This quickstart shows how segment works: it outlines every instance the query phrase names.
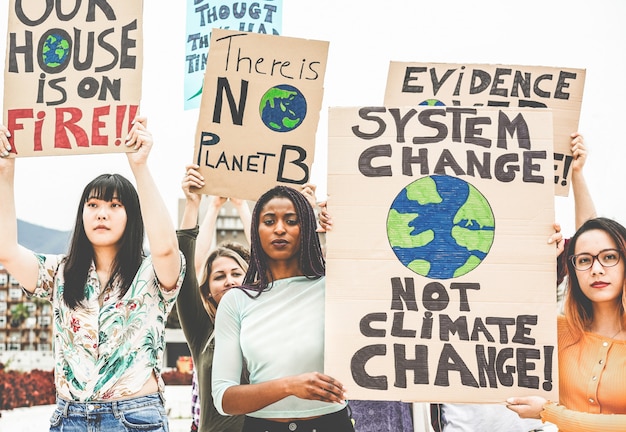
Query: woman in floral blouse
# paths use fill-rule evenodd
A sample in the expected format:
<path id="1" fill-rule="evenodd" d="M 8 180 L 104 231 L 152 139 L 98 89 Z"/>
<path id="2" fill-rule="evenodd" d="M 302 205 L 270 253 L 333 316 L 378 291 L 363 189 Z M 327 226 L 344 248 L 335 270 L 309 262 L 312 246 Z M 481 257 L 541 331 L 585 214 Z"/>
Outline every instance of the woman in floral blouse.
<path id="1" fill-rule="evenodd" d="M 163 383 L 161 372 L 166 317 L 174 303 L 185 272 L 185 260 L 179 252 L 174 226 L 147 166 L 147 159 L 153 144 L 152 136 L 146 129 L 144 118 L 137 118 L 125 144 L 134 149 L 127 157 L 137 185 L 137 190 L 124 176 L 102 174 L 86 186 L 81 198 L 68 255 L 40 255 L 17 244 L 17 228 L 13 186 L 15 158 L 11 158 L 10 132 L 0 125 L 0 261 L 29 294 L 51 300 L 54 311 L 55 382 L 57 394 L 57 407 L 51 419 L 50 431 L 82 431 L 89 430 L 126 431 L 130 428 L 155 431 L 168 431 L 167 420 L 162 399 Z M 144 223 L 151 254 L 147 258 L 143 253 Z"/>

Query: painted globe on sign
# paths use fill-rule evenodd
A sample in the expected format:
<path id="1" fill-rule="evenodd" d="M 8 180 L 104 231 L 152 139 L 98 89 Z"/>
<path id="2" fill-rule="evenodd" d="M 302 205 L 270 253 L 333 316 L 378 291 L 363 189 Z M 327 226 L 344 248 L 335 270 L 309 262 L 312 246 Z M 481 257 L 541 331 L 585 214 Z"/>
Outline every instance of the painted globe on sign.
<path id="1" fill-rule="evenodd" d="M 51 68 L 55 68 L 61 66 L 68 57 L 70 49 L 70 43 L 60 35 L 56 34 L 50 34 L 45 41 L 42 48 L 42 55 L 44 64 Z"/>
<path id="2" fill-rule="evenodd" d="M 445 104 L 441 101 L 437 99 L 427 99 L 418 104 L 421 106 L 445 106 Z"/>
<path id="3" fill-rule="evenodd" d="M 435 175 L 421 178 L 411 183 L 396 196 L 388 212 L 387 225 L 387 234 L 389 242 L 396 256 L 401 263 L 415 273 L 432 279 L 447 279 L 459 277 L 468 273 L 477 267 L 486 257 L 493 243 L 495 231 L 495 220 L 489 203 L 483 195 L 472 185 L 459 178 L 442 175 Z"/>
<path id="4" fill-rule="evenodd" d="M 295 129 L 303 122 L 307 112 L 307 107 L 306 100 L 302 93 L 296 88 L 292 86 L 283 84 L 270 88 L 263 96 L 260 102 L 259 110 L 263 123 L 271 130 L 278 132 L 288 132 Z"/>

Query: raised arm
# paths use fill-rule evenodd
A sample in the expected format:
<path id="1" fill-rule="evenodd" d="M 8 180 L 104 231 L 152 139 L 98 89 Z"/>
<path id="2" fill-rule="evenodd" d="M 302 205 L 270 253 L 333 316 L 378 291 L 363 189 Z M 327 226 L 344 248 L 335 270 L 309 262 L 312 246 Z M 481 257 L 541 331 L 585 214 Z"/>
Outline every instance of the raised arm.
<path id="1" fill-rule="evenodd" d="M 0 125 L 0 233 L 0 261 L 8 271 L 27 291 L 31 292 L 35 290 L 38 278 L 38 266 L 36 257 L 32 252 L 17 243 L 17 224 L 14 189 L 14 180 L 15 158 L 8 158 L 11 151 L 11 146 L 9 142 L 10 134 L 5 126 Z"/>
<path id="2" fill-rule="evenodd" d="M 571 181 L 575 207 L 575 228 L 578 229 L 585 221 L 596 217 L 596 211 L 594 203 L 586 183 L 583 172 L 583 168 L 587 158 L 587 152 L 582 135 L 574 132 L 571 136 L 572 139 L 571 143 L 573 158 L 571 167 L 572 171 Z M 563 252 L 565 243 L 561 231 L 560 224 L 554 223 L 555 233 L 548 239 L 549 244 L 555 243 L 557 247 L 557 256 Z"/>
<path id="3" fill-rule="evenodd" d="M 572 139 L 571 143 L 572 147 L 573 159 L 571 168 L 572 170 L 572 176 L 571 178 L 575 204 L 575 225 L 577 230 L 585 221 L 596 217 L 596 211 L 595 206 L 584 177 L 583 170 L 587 157 L 587 152 L 582 135 L 578 133 L 571 134 Z"/>
<path id="4" fill-rule="evenodd" d="M 221 208 L 229 198 L 223 197 L 211 196 L 207 211 L 199 227 L 199 233 L 196 241 L 195 258 L 194 264 L 196 275 L 200 280 L 207 259 L 211 251 L 216 226 L 216 222 Z M 186 199 L 185 209 L 183 215 L 183 222 L 185 226 L 181 225 L 181 228 L 189 228 L 195 226 L 197 220 L 201 196 L 193 193 L 192 189 L 204 186 L 204 178 L 198 170 L 200 166 L 191 164 L 186 167 L 186 176 L 183 182 L 183 189 Z M 246 238 L 250 242 L 251 213 L 250 209 L 244 200 L 233 198 L 229 199 L 237 210 L 242 221 Z"/>
<path id="5" fill-rule="evenodd" d="M 147 160 L 153 144 L 152 134 L 146 129 L 146 118 L 136 118 L 125 145 L 135 148 L 136 152 L 127 153 L 129 164 L 135 178 L 146 231 L 153 263 L 158 279 L 165 290 L 175 289 L 180 273 L 181 262 L 175 228 L 165 204 L 161 196 L 147 165 Z"/>
<path id="6" fill-rule="evenodd" d="M 236 198 L 228 198 L 237 210 L 243 225 L 244 234 L 249 244 L 251 243 L 251 238 L 250 234 L 251 226 L 251 211 L 248 205 L 245 200 L 240 199 Z"/>
<path id="7" fill-rule="evenodd" d="M 185 337 L 189 344 L 190 349 L 196 361 L 200 350 L 205 346 L 208 336 L 213 330 L 213 324 L 205 310 L 198 284 L 196 274 L 190 267 L 195 261 L 196 239 L 198 234 L 197 223 L 199 208 L 201 200 L 201 195 L 194 193 L 191 188 L 200 186 L 193 169 L 194 165 L 188 165 L 181 186 L 186 199 L 179 231 L 177 233 L 180 249 L 185 256 L 188 268 L 177 299 L 177 310 Z"/>
<path id="8" fill-rule="evenodd" d="M 192 229 L 197 225 L 198 221 L 199 209 L 202 196 L 193 192 L 193 188 L 200 188 L 205 183 L 200 178 L 196 165 L 191 164 L 186 166 L 186 173 L 181 185 L 185 199 L 185 204 L 180 226 L 181 229 Z"/>
<path id="9" fill-rule="evenodd" d="M 213 239 L 216 227 L 216 223 L 220 208 L 222 207 L 228 198 L 212 196 L 210 200 L 207 211 L 200 225 L 200 228 L 196 244 L 195 263 L 195 269 L 199 279 L 203 276 L 201 276 L 205 264 L 212 247 Z"/>
<path id="10" fill-rule="evenodd" d="M 211 196 L 208 208 L 201 224 L 196 246 L 196 260 L 195 258 L 196 273 L 200 279 L 207 259 L 211 251 L 214 234 L 216 230 L 216 223 L 220 210 L 227 200 L 230 200 L 233 205 L 237 210 L 243 225 L 244 233 L 249 244 L 250 241 L 251 211 L 245 200 L 234 198 L 230 198 Z"/>

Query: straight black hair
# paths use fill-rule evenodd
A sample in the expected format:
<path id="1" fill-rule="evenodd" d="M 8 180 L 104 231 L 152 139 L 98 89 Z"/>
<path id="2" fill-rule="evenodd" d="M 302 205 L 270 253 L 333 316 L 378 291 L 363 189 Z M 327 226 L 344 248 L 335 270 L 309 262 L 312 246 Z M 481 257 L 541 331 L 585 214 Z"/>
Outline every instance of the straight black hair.
<path id="1" fill-rule="evenodd" d="M 127 217 L 126 227 L 120 241 L 120 247 L 114 261 L 107 287 L 100 287 L 103 291 L 114 283 L 119 283 L 121 287 L 120 298 L 127 292 L 139 268 L 144 256 L 143 250 L 144 228 L 137 191 L 130 181 L 118 174 L 102 174 L 87 184 L 83 191 L 78 208 L 75 224 L 67 256 L 65 258 L 63 300 L 70 308 L 74 309 L 81 305 L 85 297 L 86 285 L 94 255 L 93 247 L 86 235 L 83 220 L 83 212 L 85 203 L 92 197 L 110 202 L 115 198 L 121 202 L 125 209 Z"/>

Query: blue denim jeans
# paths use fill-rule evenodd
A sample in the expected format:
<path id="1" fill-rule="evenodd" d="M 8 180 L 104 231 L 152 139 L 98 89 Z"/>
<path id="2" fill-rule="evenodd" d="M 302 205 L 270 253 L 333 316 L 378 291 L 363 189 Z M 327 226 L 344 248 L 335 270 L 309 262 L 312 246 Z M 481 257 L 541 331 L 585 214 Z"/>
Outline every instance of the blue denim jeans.
<path id="1" fill-rule="evenodd" d="M 108 402 L 95 401 L 91 402 L 80 402 L 68 401 L 57 397 L 57 406 L 50 420 L 50 432 L 121 432 L 134 431 L 169 432 L 168 423 L 164 405 L 164 401 L 160 393 L 128 399 Z"/>

